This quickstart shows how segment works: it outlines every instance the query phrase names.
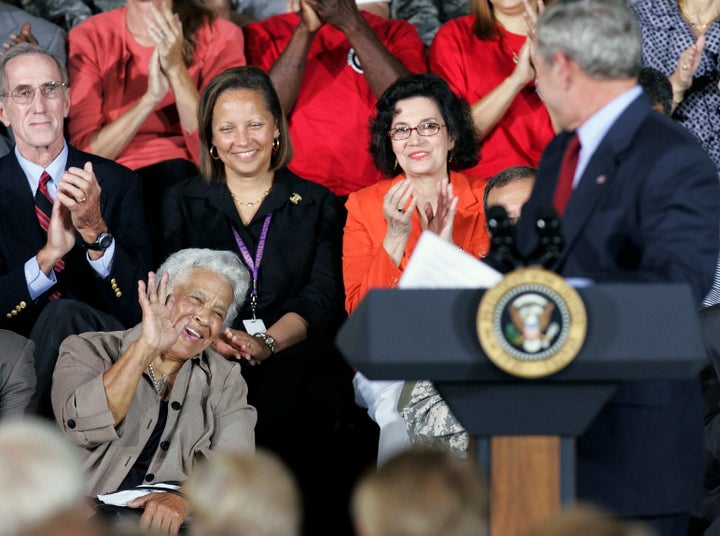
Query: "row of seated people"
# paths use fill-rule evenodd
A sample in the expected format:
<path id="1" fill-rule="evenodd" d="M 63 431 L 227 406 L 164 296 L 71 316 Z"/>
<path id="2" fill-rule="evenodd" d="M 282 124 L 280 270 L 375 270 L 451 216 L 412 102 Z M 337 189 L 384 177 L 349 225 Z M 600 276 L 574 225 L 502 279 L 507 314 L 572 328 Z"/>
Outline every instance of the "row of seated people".
<path id="1" fill-rule="evenodd" d="M 89 517 L 85 489 L 87 474 L 73 445 L 48 423 L 29 419 L 0 422 L 0 472 L 7 487 L 0 494 L 5 534 L 16 536 L 131 536 L 156 534 L 150 509 L 124 508 L 101 503 L 100 513 Z M 473 462 L 444 451 L 423 447 L 415 447 L 395 456 L 377 470 L 368 469 L 353 487 L 351 506 L 354 536 L 484 536 L 488 534 L 488 493 L 486 480 Z M 166 532 L 200 536 L 300 536 L 303 498 L 288 467 L 272 453 L 261 449 L 255 451 L 229 446 L 198 465 L 180 495 L 192 506 L 193 516 L 188 522 L 171 521 Z M 619 520 L 589 503 L 572 506 L 520 531 L 523 536 L 653 536 L 653 532 L 641 523 Z M 113 518 L 149 521 L 143 528 L 125 522 L 125 528 Z M 138 504 L 150 496 L 181 497 L 176 493 L 154 493 L 137 499 Z"/>
<path id="2" fill-rule="evenodd" d="M 483 141 L 478 150 L 479 161 L 466 174 L 485 181 L 500 170 L 517 165 L 536 166 L 548 141 L 555 133 L 554 125 L 534 85 L 535 74 L 530 58 L 526 17 L 534 14 L 535 4 L 517 0 L 508 5 L 479 0 L 472 3 L 472 15 L 457 17 L 446 23 L 433 41 L 426 63 L 425 48 L 412 25 L 404 21 L 380 17 L 349 0 L 335 0 L 318 5 L 302 1 L 299 13 L 279 14 L 241 29 L 215 17 L 207 7 L 191 0 L 158 5 L 132 0 L 125 6 L 92 17 L 69 33 L 69 79 L 72 102 L 67 127 L 70 142 L 78 148 L 114 160 L 136 171 L 143 179 L 146 222 L 151 231 L 155 265 L 161 261 L 159 206 L 166 187 L 198 172 L 199 154 L 196 112 L 199 96 L 211 78 L 228 67 L 247 63 L 260 66 L 270 74 L 288 117 L 295 155 L 288 167 L 301 177 L 323 185 L 342 198 L 381 179 L 366 149 L 365 128 L 377 99 L 396 77 L 428 69 L 442 76 L 455 92 L 470 102 L 475 126 Z M 676 114 L 684 113 L 693 92 L 688 85 L 703 56 L 697 53 L 671 76 Z M 703 143 L 712 155 L 710 136 Z M 695 132 L 694 123 L 685 126 Z M 685 74 L 680 83 L 677 72 Z M 705 305 L 713 303 L 712 293 Z"/>

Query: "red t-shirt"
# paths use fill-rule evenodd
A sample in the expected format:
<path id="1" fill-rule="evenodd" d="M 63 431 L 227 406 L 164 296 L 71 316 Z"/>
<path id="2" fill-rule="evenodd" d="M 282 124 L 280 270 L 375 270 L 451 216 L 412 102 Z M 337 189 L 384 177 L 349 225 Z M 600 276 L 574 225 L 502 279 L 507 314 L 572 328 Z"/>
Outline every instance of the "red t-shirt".
<path id="1" fill-rule="evenodd" d="M 295 105 L 288 119 L 294 151 L 294 156 L 289 168 L 301 177 L 324 185 L 338 195 L 345 195 L 376 182 L 383 178 L 374 166 L 369 151 L 369 119 L 373 114 L 377 99 L 366 81 L 358 60 L 345 34 L 326 23 L 317 33 L 308 52 L 305 72 Z M 269 70 L 287 45 L 300 19 L 295 13 L 273 16 L 245 27 L 245 52 L 248 63 Z M 412 73 L 426 72 L 426 57 L 425 48 L 414 27 L 406 21 L 383 18 L 364 12 L 362 13 L 387 50 Z"/>
<path id="2" fill-rule="evenodd" d="M 512 56 L 518 54 L 526 40 L 525 36 L 513 34 L 498 26 L 499 34 L 486 41 L 480 40 L 473 32 L 474 16 L 464 16 L 452 20 L 443 25 L 433 41 L 429 55 L 430 71 L 443 77 L 454 91 L 466 99 L 472 105 L 489 93 L 511 74 L 516 66 Z M 519 93 L 498 123 L 483 140 L 479 155 L 482 161 L 475 167 L 464 171 L 467 175 L 488 178 L 506 168 L 519 165 L 537 166 L 543 150 L 553 136 L 554 132 L 547 109 L 531 83 Z"/>

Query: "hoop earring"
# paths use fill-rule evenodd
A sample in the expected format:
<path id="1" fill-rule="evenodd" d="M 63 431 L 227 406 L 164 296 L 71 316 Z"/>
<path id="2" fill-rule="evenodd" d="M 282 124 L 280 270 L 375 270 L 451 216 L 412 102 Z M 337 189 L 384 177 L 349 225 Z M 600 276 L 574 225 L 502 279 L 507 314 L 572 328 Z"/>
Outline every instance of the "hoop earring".
<path id="1" fill-rule="evenodd" d="M 212 145 L 209 150 L 210 156 L 213 158 L 211 159 L 217 160 L 220 158 L 218 152 L 217 147 L 214 145 Z"/>
<path id="2" fill-rule="evenodd" d="M 272 150 L 273 154 L 277 153 L 278 150 L 280 146 L 280 141 L 279 136 L 275 138 L 274 139 L 272 145 Z"/>

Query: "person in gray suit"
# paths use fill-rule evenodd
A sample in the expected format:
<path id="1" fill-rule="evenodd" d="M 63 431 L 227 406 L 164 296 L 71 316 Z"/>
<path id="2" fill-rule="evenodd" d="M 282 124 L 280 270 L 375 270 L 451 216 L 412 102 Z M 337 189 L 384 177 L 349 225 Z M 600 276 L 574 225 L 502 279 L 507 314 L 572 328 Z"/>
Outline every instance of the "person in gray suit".
<path id="1" fill-rule="evenodd" d="M 3 49 L 7 49 L 21 42 L 31 42 L 38 45 L 43 49 L 57 55 L 64 62 L 66 58 L 66 33 L 62 28 L 40 17 L 32 15 L 24 10 L 0 0 L 0 39 L 3 43 Z"/>
<path id="2" fill-rule="evenodd" d="M 34 343 L 28 339 L 8 330 L 0 330 L 0 381 L 0 419 L 13 416 L 23 416 L 27 411 L 36 388 L 36 379 L 34 367 Z"/>

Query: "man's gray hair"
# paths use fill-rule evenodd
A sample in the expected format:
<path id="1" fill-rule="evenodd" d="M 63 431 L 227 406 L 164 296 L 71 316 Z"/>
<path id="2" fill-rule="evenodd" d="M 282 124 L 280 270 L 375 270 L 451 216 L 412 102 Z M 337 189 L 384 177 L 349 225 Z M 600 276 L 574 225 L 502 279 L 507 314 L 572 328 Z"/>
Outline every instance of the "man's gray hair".
<path id="1" fill-rule="evenodd" d="M 171 293 L 176 284 L 184 282 L 194 269 L 204 269 L 216 273 L 227 280 L 233 288 L 233 301 L 228 310 L 225 320 L 226 326 L 231 324 L 245 300 L 250 284 L 250 276 L 248 270 L 235 253 L 229 251 L 195 248 L 187 248 L 176 252 L 169 256 L 157 270 L 158 281 L 166 271 L 169 276 L 168 291 Z"/>
<path id="2" fill-rule="evenodd" d="M 576 62 L 586 74 L 596 79 L 607 80 L 633 78 L 638 76 L 641 65 L 641 36 L 638 24 L 631 10 L 627 8 L 622 0 L 578 0 L 557 3 L 549 7 L 539 19 L 537 30 L 538 51 L 547 63 L 552 63 L 553 54 L 559 52 Z"/>
<path id="3" fill-rule="evenodd" d="M 33 417 L 7 419 L 0 424 L 0 480 L 2 484 L 0 494 L 0 536 L 16 535 L 48 520 L 56 515 L 76 508 L 86 496 L 86 480 L 79 451 L 67 439 L 53 423 Z"/>
<path id="4" fill-rule="evenodd" d="M 21 43 L 12 47 L 8 50 L 0 54 L 0 93 L 4 93 L 15 89 L 8 87 L 8 83 L 7 76 L 5 71 L 7 63 L 13 59 L 25 55 L 36 54 L 45 56 L 53 60 L 57 66 L 61 74 L 61 82 L 69 86 L 69 82 L 67 70 L 65 64 L 62 59 L 52 52 L 47 51 L 36 45 L 28 43 Z"/>

